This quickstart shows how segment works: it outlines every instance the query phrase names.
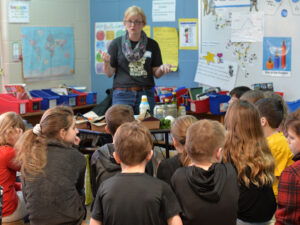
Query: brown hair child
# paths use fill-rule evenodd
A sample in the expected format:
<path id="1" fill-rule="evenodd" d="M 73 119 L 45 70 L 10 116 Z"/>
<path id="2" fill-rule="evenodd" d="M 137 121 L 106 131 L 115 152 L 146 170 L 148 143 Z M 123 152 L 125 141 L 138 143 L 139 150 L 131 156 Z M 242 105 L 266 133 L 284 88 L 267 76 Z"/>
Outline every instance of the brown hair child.
<path id="1" fill-rule="evenodd" d="M 98 190 L 93 209 L 90 225 L 111 224 L 132 224 L 155 225 L 160 224 L 161 215 L 164 215 L 164 220 L 173 225 L 182 225 L 179 215 L 180 207 L 174 194 L 169 186 L 164 182 L 147 175 L 144 173 L 147 162 L 152 158 L 152 138 L 148 129 L 136 122 L 131 123 L 126 123 L 120 126 L 114 136 L 115 152 L 113 153 L 117 162 L 121 164 L 122 172 L 103 182 Z"/>

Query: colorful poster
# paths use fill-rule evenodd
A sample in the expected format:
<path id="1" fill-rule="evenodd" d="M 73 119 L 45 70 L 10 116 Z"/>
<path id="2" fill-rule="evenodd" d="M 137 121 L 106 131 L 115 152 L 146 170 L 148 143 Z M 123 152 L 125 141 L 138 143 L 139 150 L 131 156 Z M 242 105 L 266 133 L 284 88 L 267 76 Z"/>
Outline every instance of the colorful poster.
<path id="1" fill-rule="evenodd" d="M 96 74 L 104 74 L 103 71 L 103 60 L 102 62 L 100 51 L 104 52 L 108 50 L 109 45 L 111 41 L 118 37 L 123 35 L 125 32 L 125 28 L 123 24 L 123 22 L 102 22 L 100 23 L 95 23 L 95 68 Z"/>
<path id="2" fill-rule="evenodd" d="M 49 76 L 64 75 L 69 75 L 74 74 L 75 70 L 74 61 L 74 33 L 72 27 L 22 27 L 21 31 L 22 33 L 22 48 L 23 54 L 24 74 L 24 78 L 45 77 Z"/>
<path id="3" fill-rule="evenodd" d="M 292 45 L 291 38 L 287 37 L 264 37 L 263 44 L 263 74 L 266 75 L 270 76 L 287 77 L 291 75 L 291 55 Z"/>
<path id="4" fill-rule="evenodd" d="M 179 49 L 190 49 L 197 50 L 198 48 L 198 19 L 179 19 Z"/>
<path id="5" fill-rule="evenodd" d="M 8 22 L 11 23 L 29 23 L 29 2 L 25 1 L 9 1 L 8 8 Z"/>

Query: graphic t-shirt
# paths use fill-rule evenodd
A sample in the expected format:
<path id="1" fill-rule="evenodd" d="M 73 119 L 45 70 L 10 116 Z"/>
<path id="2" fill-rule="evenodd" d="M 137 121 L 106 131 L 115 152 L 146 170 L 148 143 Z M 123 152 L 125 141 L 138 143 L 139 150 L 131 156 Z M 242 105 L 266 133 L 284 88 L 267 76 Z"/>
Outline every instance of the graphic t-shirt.
<path id="1" fill-rule="evenodd" d="M 117 69 L 114 76 L 113 88 L 122 87 L 132 87 L 136 86 L 143 87 L 154 87 L 154 80 L 152 68 L 155 67 L 159 67 L 162 63 L 161 53 L 157 42 L 150 38 L 148 40 L 145 53 L 143 57 L 136 62 L 129 62 L 125 57 L 122 51 L 122 37 L 117 37 L 119 38 L 114 39 L 110 45 L 108 51 L 111 57 L 110 63 L 112 67 Z M 131 42 L 133 47 L 138 43 Z"/>

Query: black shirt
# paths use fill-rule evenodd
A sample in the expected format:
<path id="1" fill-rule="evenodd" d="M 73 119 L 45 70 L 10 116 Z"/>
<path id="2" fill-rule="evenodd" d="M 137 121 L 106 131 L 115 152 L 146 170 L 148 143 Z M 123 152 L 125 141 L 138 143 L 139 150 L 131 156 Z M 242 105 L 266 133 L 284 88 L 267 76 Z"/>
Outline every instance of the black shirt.
<path id="1" fill-rule="evenodd" d="M 175 195 L 166 183 L 142 173 L 120 173 L 111 178 L 110 178 L 101 184 L 96 197 L 94 207 L 92 213 L 92 218 L 99 221 L 102 221 L 104 225 L 156 225 L 160 224 L 160 215 L 164 215 L 164 219 L 166 220 L 180 213 L 180 207 Z"/>
<path id="2" fill-rule="evenodd" d="M 152 68 L 160 66 L 162 62 L 161 54 L 159 46 L 157 42 L 150 38 L 148 40 L 145 53 L 143 57 L 135 63 L 129 62 L 125 57 L 122 51 L 122 37 L 118 37 L 112 41 L 112 42 L 109 46 L 108 52 L 111 57 L 110 63 L 112 67 L 117 69 L 114 76 L 113 88 L 122 87 L 133 87 L 137 86 L 142 87 L 154 87 L 154 80 Z"/>
<path id="3" fill-rule="evenodd" d="M 177 169 L 171 180 L 173 188 L 182 208 L 182 212 L 181 217 L 184 225 L 195 225 L 199 224 L 204 225 L 236 225 L 239 192 L 237 179 L 237 175 L 233 167 L 229 164 L 215 163 L 207 170 L 197 167 L 184 167 Z"/>
<path id="4" fill-rule="evenodd" d="M 180 159 L 180 154 L 178 154 L 174 156 L 174 157 L 163 160 L 159 165 L 157 171 L 157 178 L 158 178 L 166 182 L 171 185 L 171 178 L 175 172 L 178 168 L 182 167 L 182 165 Z"/>

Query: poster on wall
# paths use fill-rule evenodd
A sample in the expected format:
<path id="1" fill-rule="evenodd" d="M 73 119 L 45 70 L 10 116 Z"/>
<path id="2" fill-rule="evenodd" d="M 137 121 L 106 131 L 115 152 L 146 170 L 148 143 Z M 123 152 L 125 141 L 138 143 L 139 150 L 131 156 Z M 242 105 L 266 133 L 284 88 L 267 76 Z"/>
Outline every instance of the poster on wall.
<path id="1" fill-rule="evenodd" d="M 27 1 L 9 1 L 8 6 L 8 22 L 11 23 L 29 23 L 29 2 Z"/>
<path id="2" fill-rule="evenodd" d="M 291 38 L 289 37 L 264 37 L 263 44 L 263 74 L 268 76 L 287 77 L 291 76 L 291 55 L 292 45 Z"/>
<path id="3" fill-rule="evenodd" d="M 123 24 L 123 22 L 98 22 L 100 23 L 95 23 L 95 68 L 96 74 L 104 74 L 103 69 L 103 60 L 102 60 L 100 52 L 106 52 L 108 49 L 109 45 L 111 41 L 118 37 L 122 36 L 125 32 L 125 28 Z"/>
<path id="4" fill-rule="evenodd" d="M 24 78 L 46 77 L 50 76 L 65 75 L 69 75 L 74 74 L 75 70 L 74 55 L 74 33 L 72 27 L 21 27 L 22 39 L 22 44 L 24 71 Z"/>
<path id="5" fill-rule="evenodd" d="M 179 49 L 184 49 L 197 50 L 198 48 L 198 19 L 179 19 Z"/>

